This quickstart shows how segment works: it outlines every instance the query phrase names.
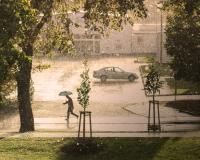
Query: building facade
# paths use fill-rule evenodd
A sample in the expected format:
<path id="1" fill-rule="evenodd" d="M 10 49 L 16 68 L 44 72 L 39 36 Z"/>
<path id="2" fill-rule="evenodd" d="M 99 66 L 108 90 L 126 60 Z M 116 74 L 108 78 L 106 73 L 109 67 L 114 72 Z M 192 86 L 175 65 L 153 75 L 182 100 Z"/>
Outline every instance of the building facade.
<path id="1" fill-rule="evenodd" d="M 141 20 L 134 24 L 133 26 L 129 25 L 124 26 L 122 31 L 110 31 L 109 35 L 105 36 L 98 33 L 88 31 L 84 26 L 84 20 L 82 19 L 83 13 L 73 14 L 71 17 L 74 22 L 81 24 L 81 27 L 75 28 L 76 27 L 71 28 L 74 35 L 74 39 L 76 54 L 81 55 L 85 53 L 92 55 L 113 54 L 126 54 L 139 55 L 143 54 L 147 55 L 148 54 L 152 54 L 156 55 L 158 61 L 162 61 L 164 63 L 168 62 L 170 58 L 167 55 L 166 50 L 164 46 L 166 37 L 164 31 L 164 27 L 166 23 L 160 22 L 160 17 L 163 19 L 162 15 L 152 3 L 152 1 L 145 1 L 150 4 L 148 4 L 149 9 L 151 14 L 148 15 L 147 19 Z M 162 23 L 162 28 L 160 27 Z"/>

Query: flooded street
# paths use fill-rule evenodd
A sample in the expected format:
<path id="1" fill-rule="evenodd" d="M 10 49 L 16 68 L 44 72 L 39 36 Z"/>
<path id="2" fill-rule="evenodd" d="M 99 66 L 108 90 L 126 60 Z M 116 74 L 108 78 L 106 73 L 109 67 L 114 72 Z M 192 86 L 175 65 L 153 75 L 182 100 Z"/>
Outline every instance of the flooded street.
<path id="1" fill-rule="evenodd" d="M 119 103 L 124 102 L 128 103 L 133 102 L 139 102 L 143 101 L 145 97 L 144 95 L 143 86 L 140 78 L 132 83 L 127 80 L 109 80 L 105 83 L 101 83 L 99 79 L 92 78 L 93 71 L 105 67 L 112 66 L 116 66 L 128 71 L 136 73 L 138 76 L 140 75 L 139 70 L 139 65 L 134 63 L 134 57 L 115 57 L 111 58 L 91 59 L 89 61 L 89 67 L 90 71 L 89 73 L 91 81 L 91 90 L 90 94 L 91 98 L 91 102 L 98 102 Z M 77 95 L 76 90 L 79 86 L 81 82 L 80 75 L 83 70 L 82 60 L 67 60 L 45 61 L 44 63 L 50 64 L 52 68 L 39 72 L 33 73 L 32 78 L 33 78 L 35 91 L 34 94 L 34 101 L 55 101 L 64 99 L 58 96 L 58 92 L 65 90 L 69 90 L 73 92 L 73 98 L 76 99 Z"/>
<path id="2" fill-rule="evenodd" d="M 100 115 L 115 116 L 123 114 L 126 116 L 130 114 L 125 112 L 122 108 L 128 104 L 134 103 L 138 103 L 146 101 L 146 98 L 144 94 L 142 82 L 141 78 L 140 78 L 133 82 L 129 82 L 128 80 L 109 80 L 105 83 L 101 83 L 99 79 L 95 79 L 92 75 L 94 70 L 97 70 L 104 67 L 110 67 L 114 66 L 119 67 L 127 71 L 135 73 L 139 76 L 139 64 L 134 64 L 134 58 L 130 56 L 131 57 L 117 57 L 93 58 L 89 59 L 88 63 L 90 71 L 89 73 L 91 82 L 90 103 L 88 110 L 92 110 L 94 115 Z M 75 110 L 77 111 L 82 109 L 77 100 L 77 93 L 76 91 L 79 86 L 81 82 L 80 74 L 82 73 L 83 69 L 82 60 L 70 60 L 66 59 L 62 59 L 49 61 L 43 61 L 42 63 L 50 64 L 52 67 L 41 72 L 37 72 L 33 73 L 32 77 L 34 82 L 34 103 L 35 113 L 37 116 L 44 115 L 60 115 L 64 115 L 66 111 L 66 106 L 61 105 L 65 101 L 65 97 L 58 96 L 59 91 L 68 90 L 73 92 L 72 98 L 73 98 L 75 105 Z"/>

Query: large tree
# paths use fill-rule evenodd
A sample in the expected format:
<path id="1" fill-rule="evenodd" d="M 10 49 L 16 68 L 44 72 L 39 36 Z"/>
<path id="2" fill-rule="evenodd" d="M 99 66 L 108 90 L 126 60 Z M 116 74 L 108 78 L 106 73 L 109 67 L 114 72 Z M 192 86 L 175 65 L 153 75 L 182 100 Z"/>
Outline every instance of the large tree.
<path id="1" fill-rule="evenodd" d="M 1 38 L 7 37 L 5 45 L 3 39 L 0 44 L 3 49 L 8 45 L 17 50 L 17 62 L 18 66 L 17 79 L 18 96 L 20 119 L 21 123 L 20 132 L 33 131 L 34 129 L 34 122 L 30 99 L 30 85 L 32 65 L 32 58 L 34 54 L 34 45 L 37 41 L 42 29 L 48 28 L 48 23 L 51 20 L 53 11 L 55 13 L 54 18 L 58 18 L 62 19 L 58 21 L 63 28 L 59 30 L 66 35 L 62 36 L 71 41 L 72 37 L 69 28 L 72 23 L 69 16 L 69 11 L 76 13 L 81 9 L 85 10 L 84 16 L 86 25 L 89 29 L 102 32 L 107 29 L 115 29 L 122 28 L 123 24 L 132 23 L 136 17 L 146 17 L 146 10 L 142 0 L 85 0 L 74 0 L 70 1 L 64 0 L 0 0 L 0 15 L 2 14 L 0 21 L 3 23 L 0 23 L 0 34 Z M 60 36 L 50 35 L 58 40 L 59 40 L 60 49 L 66 49 L 65 45 L 64 41 L 60 41 Z M 51 46 L 55 46 L 57 42 L 53 40 Z M 9 32 L 4 32 L 5 30 Z M 70 43 L 69 47 L 71 47 Z"/>
<path id="2" fill-rule="evenodd" d="M 39 1 L 19 0 L 15 1 L 11 0 L 0 0 L 0 6 L 1 10 L 0 11 L 1 19 L 0 17 L 1 24 L 1 30 L 0 34 L 1 38 L 1 42 L 0 44 L 2 49 L 11 48 L 7 52 L 7 57 L 14 57 L 17 64 L 17 71 L 16 75 L 18 95 L 18 99 L 20 118 L 21 125 L 20 132 L 33 131 L 34 129 L 34 122 L 33 115 L 31 107 L 30 90 L 30 84 L 32 64 L 33 49 L 33 45 L 41 29 L 51 16 L 51 12 L 53 1 L 49 0 L 38 2 Z M 38 19 L 38 13 L 45 12 L 44 16 Z M 12 54 L 14 49 L 15 53 L 16 54 Z M 6 53 L 3 51 L 4 55 Z"/>
<path id="3" fill-rule="evenodd" d="M 165 4 L 165 8 L 168 12 L 166 31 L 166 35 L 167 37 L 166 42 L 166 46 L 167 52 L 172 58 L 171 66 L 175 73 L 176 79 L 183 79 L 192 81 L 200 83 L 200 0 L 191 0 L 193 1 L 183 0 L 180 1 L 176 0 L 167 0 Z"/>

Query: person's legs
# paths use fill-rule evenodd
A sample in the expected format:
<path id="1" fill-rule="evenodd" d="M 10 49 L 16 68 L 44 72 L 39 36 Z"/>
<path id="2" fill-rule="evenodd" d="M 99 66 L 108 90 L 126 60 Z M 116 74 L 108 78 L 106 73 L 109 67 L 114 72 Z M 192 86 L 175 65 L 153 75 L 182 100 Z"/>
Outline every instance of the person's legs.
<path id="1" fill-rule="evenodd" d="M 71 110 L 71 114 L 78 118 L 78 115 L 73 112 L 73 110 Z"/>
<path id="2" fill-rule="evenodd" d="M 66 120 L 69 120 L 70 112 L 69 108 L 67 112 L 67 116 Z"/>

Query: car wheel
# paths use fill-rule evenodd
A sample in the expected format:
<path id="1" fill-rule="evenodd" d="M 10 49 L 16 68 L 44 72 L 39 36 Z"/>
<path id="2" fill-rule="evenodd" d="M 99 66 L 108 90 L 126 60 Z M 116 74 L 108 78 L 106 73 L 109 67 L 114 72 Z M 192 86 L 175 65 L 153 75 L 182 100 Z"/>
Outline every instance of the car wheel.
<path id="1" fill-rule="evenodd" d="M 128 78 L 129 81 L 132 82 L 135 80 L 135 77 L 132 75 L 131 74 Z"/>
<path id="2" fill-rule="evenodd" d="M 101 76 L 101 82 L 106 82 L 107 78 L 106 76 Z"/>

